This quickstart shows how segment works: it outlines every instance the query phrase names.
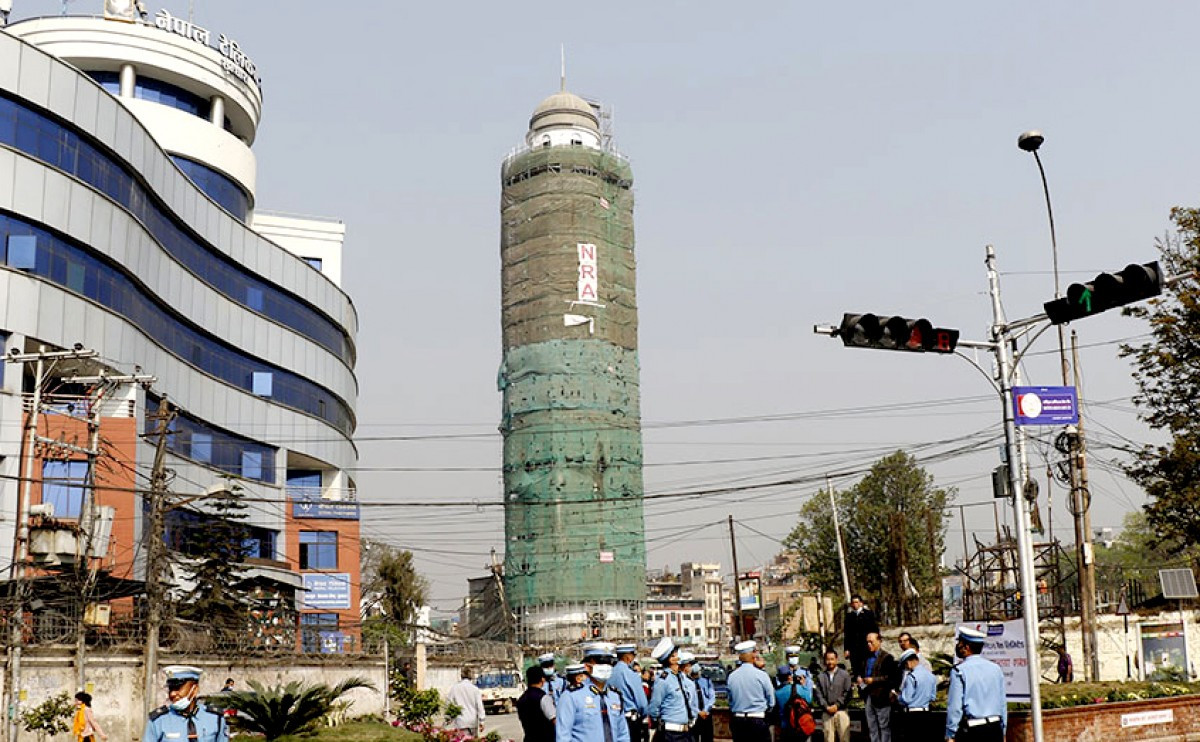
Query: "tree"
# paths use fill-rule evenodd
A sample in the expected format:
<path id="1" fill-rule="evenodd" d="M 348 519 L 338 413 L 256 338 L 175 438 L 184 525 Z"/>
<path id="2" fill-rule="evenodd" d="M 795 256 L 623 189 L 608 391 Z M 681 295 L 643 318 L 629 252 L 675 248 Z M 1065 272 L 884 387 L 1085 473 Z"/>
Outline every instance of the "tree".
<path id="1" fill-rule="evenodd" d="M 1131 478 L 1144 488 L 1151 501 L 1145 508 L 1150 522 L 1159 538 L 1172 545 L 1200 543 L 1200 292 L 1195 276 L 1164 290 L 1164 294 L 1145 305 L 1129 307 L 1124 313 L 1149 321 L 1151 339 L 1142 345 L 1122 345 L 1122 355 L 1134 360 L 1134 377 L 1139 392 L 1132 398 L 1150 427 L 1171 436 L 1166 444 L 1142 446 L 1125 469 Z M 1200 271 L 1200 209 L 1177 207 L 1170 212 L 1177 231 L 1157 241 L 1163 273 L 1172 274 Z"/>
<path id="2" fill-rule="evenodd" d="M 180 596 L 177 612 L 181 618 L 200 621 L 219 629 L 238 630 L 244 628 L 247 621 L 249 587 L 242 586 L 245 569 L 244 560 L 249 552 L 246 527 L 244 523 L 246 506 L 242 499 L 242 487 L 230 480 L 228 487 L 207 500 L 205 510 L 186 534 L 179 546 L 184 555 L 179 568 L 193 586 Z"/>
<path id="3" fill-rule="evenodd" d="M 834 492 L 853 590 L 880 599 L 882 612 L 897 621 L 916 618 L 917 598 L 940 595 L 940 561 L 945 549 L 946 508 L 955 490 L 934 487 L 933 478 L 912 457 L 900 450 L 877 461 L 865 477 L 848 490 Z M 829 499 L 822 493 L 811 498 L 803 505 L 797 524 L 784 544 L 801 555 L 801 570 L 812 583 L 825 590 L 841 593 L 841 578 Z"/>
<path id="4" fill-rule="evenodd" d="M 1109 545 L 1097 544 L 1095 551 L 1097 586 L 1103 602 L 1116 603 L 1126 588 L 1132 588 L 1131 594 L 1127 596 L 1129 607 L 1135 607 L 1138 600 L 1156 595 L 1157 571 L 1161 569 L 1200 563 L 1200 545 L 1164 542 L 1154 531 L 1144 510 L 1125 514 L 1120 535 Z M 1141 589 L 1132 586 L 1138 582 Z"/>
<path id="5" fill-rule="evenodd" d="M 66 690 L 48 698 L 40 704 L 22 712 L 20 719 L 25 731 L 36 733 L 40 740 L 55 736 L 70 731 L 71 727 L 70 721 L 74 712 L 74 704 Z"/>
<path id="6" fill-rule="evenodd" d="M 416 571 L 412 552 L 377 542 L 366 542 L 362 551 L 362 591 L 367 604 L 367 614 L 376 613 L 375 617 L 368 619 L 364 629 L 378 636 L 387 636 L 396 647 L 410 641 L 420 607 L 428 600 L 428 581 Z"/>
<path id="7" fill-rule="evenodd" d="M 239 711 L 238 725 L 246 731 L 262 734 L 267 741 L 312 730 L 320 719 L 334 709 L 336 703 L 349 691 L 358 688 L 374 689 L 373 685 L 363 677 L 351 677 L 332 687 L 321 684 L 306 684 L 296 681 L 268 688 L 253 680 L 249 681 L 250 691 L 237 691 L 220 694 L 218 701 L 222 707 Z"/>

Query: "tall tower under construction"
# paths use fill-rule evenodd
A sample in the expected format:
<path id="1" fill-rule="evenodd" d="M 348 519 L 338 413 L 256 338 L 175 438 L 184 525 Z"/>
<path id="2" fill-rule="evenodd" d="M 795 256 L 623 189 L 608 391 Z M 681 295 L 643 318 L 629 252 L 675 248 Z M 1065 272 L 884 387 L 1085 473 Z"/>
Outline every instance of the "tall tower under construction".
<path id="1" fill-rule="evenodd" d="M 630 165 L 613 145 L 603 108 L 563 89 L 545 99 L 533 112 L 524 144 L 506 158 L 502 166 L 501 233 L 503 358 L 497 383 L 503 395 L 502 418 L 506 546 L 503 578 L 508 602 L 517 619 L 517 639 L 525 645 L 561 645 L 587 637 L 639 639 L 645 591 L 645 554 L 632 180 Z"/>

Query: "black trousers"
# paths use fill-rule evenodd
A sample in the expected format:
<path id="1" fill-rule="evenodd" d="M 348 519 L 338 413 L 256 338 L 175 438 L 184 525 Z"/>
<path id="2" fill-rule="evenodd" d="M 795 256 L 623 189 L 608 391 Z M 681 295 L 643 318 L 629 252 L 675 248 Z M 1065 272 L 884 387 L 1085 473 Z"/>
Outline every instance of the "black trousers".
<path id="1" fill-rule="evenodd" d="M 933 739 L 940 738 L 943 732 L 933 728 L 933 718 L 929 711 L 918 711 L 910 712 L 894 706 L 891 721 L 892 739 L 896 742 L 920 742 Z"/>
<path id="2" fill-rule="evenodd" d="M 668 731 L 660 727 L 656 732 L 655 737 L 663 742 L 695 742 L 691 731 L 681 732 Z"/>
<path id="3" fill-rule="evenodd" d="M 731 733 L 733 742 L 770 742 L 770 728 L 764 718 L 742 717 L 734 715 L 731 720 Z"/>
<path id="4" fill-rule="evenodd" d="M 640 719 L 630 719 L 626 718 L 630 738 L 630 742 L 648 742 L 649 737 L 648 733 L 648 729 L 644 721 Z"/>
<path id="5" fill-rule="evenodd" d="M 955 738 L 956 742 L 1004 742 L 1004 734 L 1001 722 L 997 721 L 970 727 L 965 722 L 960 726 Z"/>
<path id="6" fill-rule="evenodd" d="M 692 729 L 692 734 L 695 742 L 713 742 L 713 723 L 711 715 L 707 717 L 698 717 Z"/>

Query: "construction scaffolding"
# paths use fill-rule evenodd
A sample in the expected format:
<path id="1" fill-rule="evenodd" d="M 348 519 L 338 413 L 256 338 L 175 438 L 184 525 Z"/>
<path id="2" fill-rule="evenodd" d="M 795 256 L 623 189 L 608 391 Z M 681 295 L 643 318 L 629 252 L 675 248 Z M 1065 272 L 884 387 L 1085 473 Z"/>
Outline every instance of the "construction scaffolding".
<path id="1" fill-rule="evenodd" d="M 996 544 L 983 544 L 976 538 L 976 548 L 966 567 L 967 584 L 964 605 L 965 620 L 996 622 L 1011 620 L 1022 617 L 1022 602 L 1017 574 L 1017 543 L 1006 529 Z M 1071 589 L 1066 583 L 1074 572 L 1064 578 L 1061 565 L 1072 563 L 1070 556 L 1056 540 L 1033 544 L 1035 581 L 1038 587 L 1037 602 L 1041 641 L 1044 648 L 1051 648 L 1065 643 L 1065 618 L 1071 611 Z"/>
<path id="2" fill-rule="evenodd" d="M 645 574 L 642 468 L 632 178 L 628 162 L 613 150 L 584 146 L 547 146 L 524 149 L 506 158 L 502 171 L 501 236 L 503 357 L 497 384 L 503 395 L 502 420 L 506 544 L 502 587 L 516 623 L 516 639 L 524 645 L 555 646 L 598 632 L 607 637 L 639 638 Z"/>

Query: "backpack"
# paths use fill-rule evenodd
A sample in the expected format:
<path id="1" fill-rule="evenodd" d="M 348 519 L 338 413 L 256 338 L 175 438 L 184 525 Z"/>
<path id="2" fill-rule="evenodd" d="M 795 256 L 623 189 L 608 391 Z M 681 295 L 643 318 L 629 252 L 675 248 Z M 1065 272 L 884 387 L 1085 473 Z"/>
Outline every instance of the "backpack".
<path id="1" fill-rule="evenodd" d="M 784 709 L 784 717 L 789 728 L 800 731 L 804 735 L 811 735 L 816 729 L 816 723 L 808 703 L 797 694 L 795 686 L 793 685 L 790 697 Z"/>

